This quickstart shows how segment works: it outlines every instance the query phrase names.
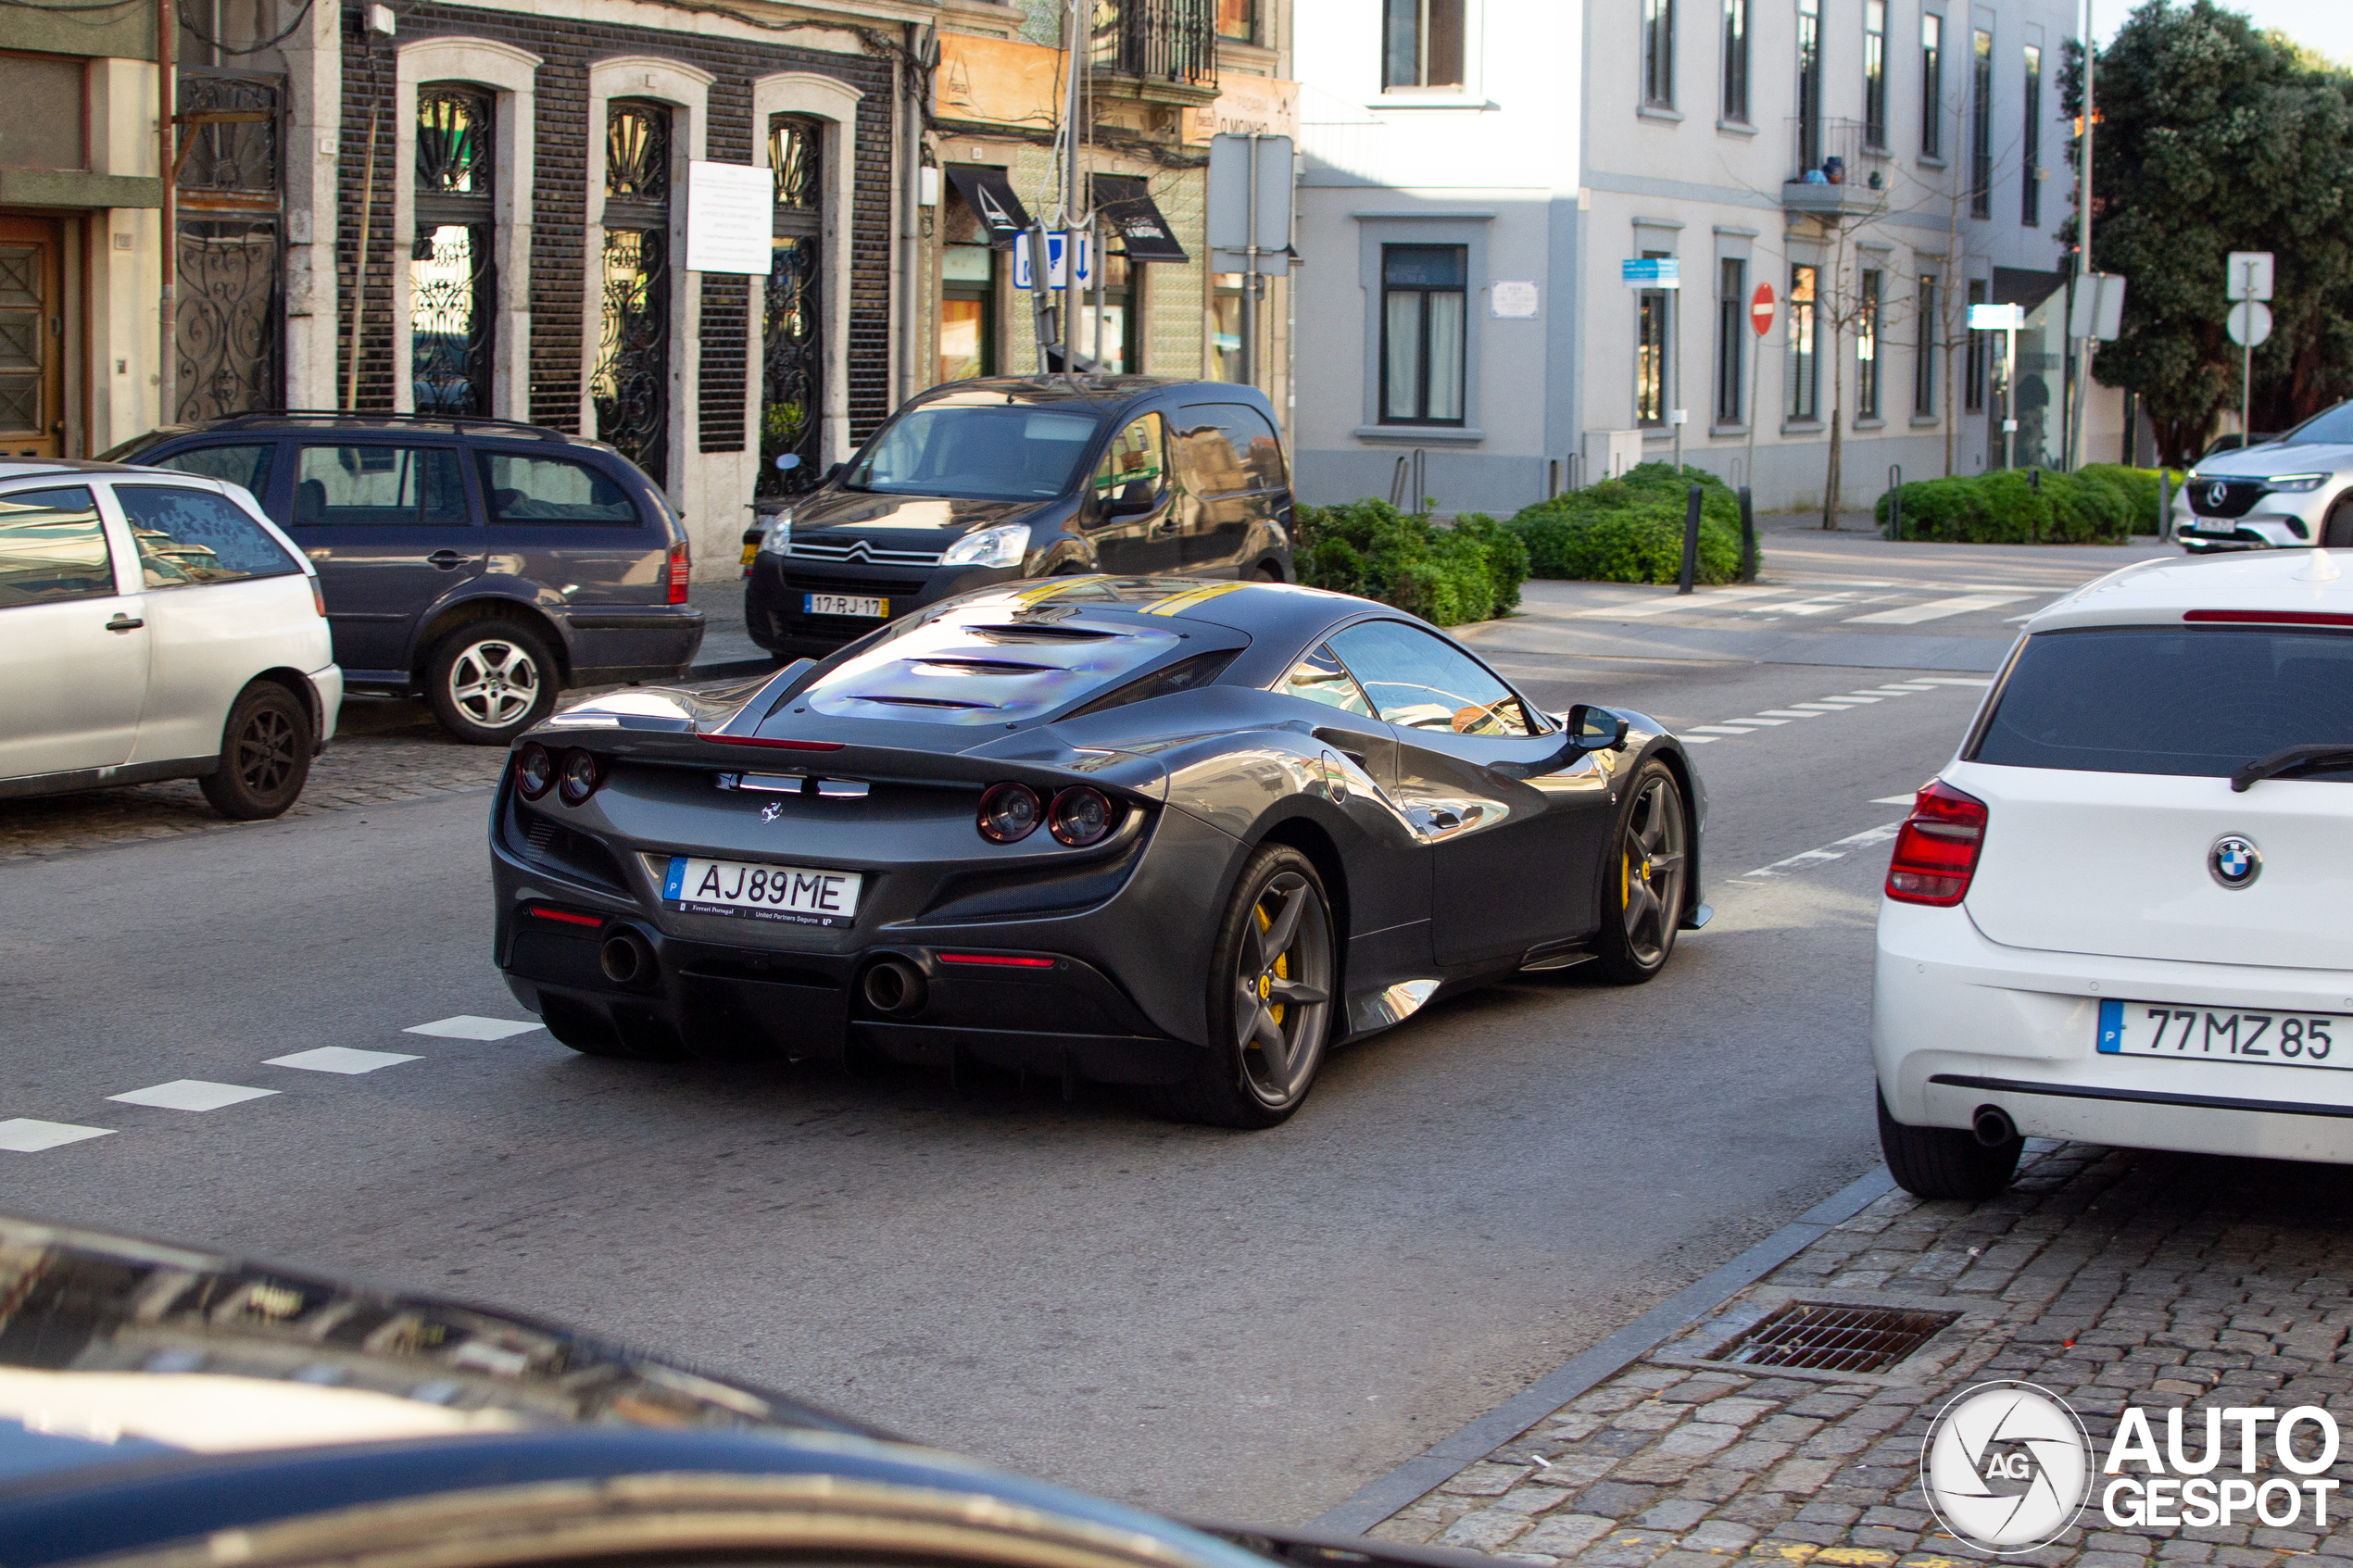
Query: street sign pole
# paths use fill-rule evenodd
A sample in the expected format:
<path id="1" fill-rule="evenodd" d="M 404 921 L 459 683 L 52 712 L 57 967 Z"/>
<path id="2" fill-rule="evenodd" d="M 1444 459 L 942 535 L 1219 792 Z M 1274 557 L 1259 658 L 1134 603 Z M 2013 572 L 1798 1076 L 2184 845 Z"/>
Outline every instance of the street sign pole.
<path id="1" fill-rule="evenodd" d="M 2241 437 L 2244 444 L 2251 433 L 2251 359 L 2253 347 L 2267 340 L 2271 325 L 2267 307 L 2260 302 L 2271 300 L 2273 293 L 2273 254 L 2267 252 L 2232 252 L 2226 261 L 2225 299 L 2233 303 L 2227 316 L 2227 334 L 2243 347 Z"/>
<path id="2" fill-rule="evenodd" d="M 1258 221 L 1259 180 L 1258 153 L 1261 132 L 1249 133 L 1250 153 L 1246 192 L 1248 210 L 1246 236 L 1246 264 L 1241 302 L 1241 365 L 1243 384 L 1255 385 L 1257 378 L 1257 292 L 1253 285 L 1257 277 L 1259 248 Z"/>
<path id="3" fill-rule="evenodd" d="M 1757 483 L 1755 470 L 1755 433 L 1762 415 L 1757 400 L 1761 393 L 1761 366 L 1766 338 L 1775 322 L 1776 304 L 1774 291 L 1768 282 L 1759 282 L 1750 298 L 1750 320 L 1756 341 L 1753 347 L 1751 370 L 1751 395 L 1747 410 L 1748 420 L 1747 449 L 1743 469 L 1745 486 L 1752 488 Z M 1750 582 L 1754 580 L 1753 552 L 1748 561 Z"/>

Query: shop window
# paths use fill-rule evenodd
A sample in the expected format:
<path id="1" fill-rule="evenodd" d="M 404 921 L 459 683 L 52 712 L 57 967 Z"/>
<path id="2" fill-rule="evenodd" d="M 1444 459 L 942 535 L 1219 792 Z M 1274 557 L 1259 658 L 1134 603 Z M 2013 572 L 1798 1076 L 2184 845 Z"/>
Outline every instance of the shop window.
<path id="1" fill-rule="evenodd" d="M 937 381 L 946 382 L 997 373 L 995 342 L 996 251 L 985 245 L 952 244 L 942 247 L 942 295 Z"/>

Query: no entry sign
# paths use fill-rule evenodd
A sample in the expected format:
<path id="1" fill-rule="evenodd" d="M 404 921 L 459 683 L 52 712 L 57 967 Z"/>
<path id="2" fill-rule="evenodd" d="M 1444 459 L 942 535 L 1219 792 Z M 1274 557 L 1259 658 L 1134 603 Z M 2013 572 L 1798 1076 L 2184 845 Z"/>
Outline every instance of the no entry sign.
<path id="1" fill-rule="evenodd" d="M 1755 332 L 1761 337 L 1768 333 L 1773 324 L 1776 311 L 1776 303 L 1774 292 L 1768 283 L 1760 283 L 1755 291 L 1750 301 L 1750 317 Z"/>

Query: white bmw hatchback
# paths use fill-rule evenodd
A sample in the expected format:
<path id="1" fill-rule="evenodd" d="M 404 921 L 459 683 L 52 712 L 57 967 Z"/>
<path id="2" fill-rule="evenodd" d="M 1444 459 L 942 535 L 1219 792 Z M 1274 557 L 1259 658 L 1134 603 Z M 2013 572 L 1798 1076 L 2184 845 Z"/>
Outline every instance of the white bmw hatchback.
<path id="1" fill-rule="evenodd" d="M 2033 617 L 1952 763 L 1922 789 L 1896 840 L 1878 924 L 1873 1032 L 1882 1149 L 1895 1180 L 1921 1198 L 1985 1198 L 2008 1183 L 2025 1135 L 2179 1151 L 2353 1163 L 2353 553 L 2309 550 L 2143 563 L 2098 580 Z"/>
<path id="2" fill-rule="evenodd" d="M 321 598 L 310 565 L 241 487 L 182 473 L 102 464 L 45 461 L 0 463 L 0 798 L 194 776 L 213 808 L 234 819 L 277 816 L 299 797 L 312 759 L 333 735 L 343 693 Z"/>

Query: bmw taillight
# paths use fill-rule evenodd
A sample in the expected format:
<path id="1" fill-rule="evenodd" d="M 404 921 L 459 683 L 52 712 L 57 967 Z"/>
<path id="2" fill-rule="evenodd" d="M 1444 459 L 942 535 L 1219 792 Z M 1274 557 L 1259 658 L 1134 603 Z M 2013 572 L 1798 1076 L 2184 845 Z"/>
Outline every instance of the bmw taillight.
<path id="1" fill-rule="evenodd" d="M 668 554 L 668 602 L 673 605 L 686 605 L 688 601 L 688 588 L 690 574 L 690 557 L 688 545 L 683 539 L 671 544 Z"/>
<path id="2" fill-rule="evenodd" d="M 573 748 L 563 756 L 560 771 L 559 791 L 564 802 L 576 806 L 585 802 L 602 783 L 602 769 L 598 758 L 586 751 Z"/>
<path id="3" fill-rule="evenodd" d="M 1909 903 L 1944 907 L 1958 905 L 1965 897 L 1982 852 L 1989 814 L 1985 803 L 1941 780 L 1933 780 L 1918 792 L 1911 815 L 1900 825 L 1884 889 L 1890 898 Z"/>
<path id="4" fill-rule="evenodd" d="M 554 759 L 546 747 L 535 742 L 527 744 L 517 752 L 514 765 L 516 786 L 525 799 L 535 801 L 544 797 L 555 780 L 557 770 Z"/>

